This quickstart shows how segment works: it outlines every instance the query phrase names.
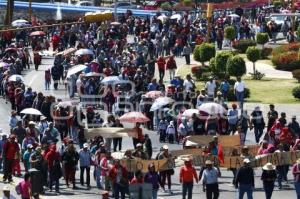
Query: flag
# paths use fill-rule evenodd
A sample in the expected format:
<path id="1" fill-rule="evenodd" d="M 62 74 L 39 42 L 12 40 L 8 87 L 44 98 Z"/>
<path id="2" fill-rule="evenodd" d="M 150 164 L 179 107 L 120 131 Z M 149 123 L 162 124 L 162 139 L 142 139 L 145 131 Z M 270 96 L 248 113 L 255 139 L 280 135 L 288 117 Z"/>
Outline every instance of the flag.
<path id="1" fill-rule="evenodd" d="M 224 158 L 222 146 L 223 145 L 219 144 L 218 149 L 218 159 L 223 165 L 224 163 Z"/>

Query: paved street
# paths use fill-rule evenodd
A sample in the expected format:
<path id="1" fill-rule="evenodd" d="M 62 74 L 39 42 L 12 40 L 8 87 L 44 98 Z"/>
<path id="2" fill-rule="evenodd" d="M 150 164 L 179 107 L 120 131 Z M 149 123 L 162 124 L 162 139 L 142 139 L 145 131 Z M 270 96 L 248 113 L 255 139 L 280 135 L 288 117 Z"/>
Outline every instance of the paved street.
<path id="1" fill-rule="evenodd" d="M 30 70 L 24 72 L 26 85 L 32 87 L 34 91 L 40 91 L 46 94 L 50 94 L 54 95 L 58 98 L 67 98 L 67 94 L 64 89 L 64 85 L 59 85 L 59 91 L 53 91 L 53 90 L 45 92 L 44 87 L 44 70 L 50 68 L 53 62 L 53 58 L 46 58 L 42 60 L 42 66 L 40 66 L 39 71 Z M 90 190 L 80 186 L 80 189 L 74 191 L 74 190 L 66 188 L 64 181 L 61 181 L 62 186 L 60 197 L 61 199 L 70 198 L 99 198 L 100 191 L 96 189 L 94 180 L 92 180 L 92 189 Z M 232 176 L 232 172 L 222 168 L 222 177 L 220 180 L 220 199 L 224 199 L 235 198 L 236 193 L 235 188 L 231 186 Z M 281 190 L 275 189 L 273 199 L 278 199 L 285 198 L 292 199 L 296 197 L 291 180 L 293 176 L 289 175 L 290 182 Z M 172 178 L 172 189 L 174 194 L 171 196 L 165 193 L 159 192 L 159 197 L 164 198 L 181 198 L 181 186 L 178 178 L 179 172 L 179 168 L 176 168 L 175 174 Z M 10 112 L 9 104 L 6 104 L 2 98 L 0 101 L 0 110 L 1 116 L 0 125 L 4 132 L 8 132 L 8 124 L 7 122 L 9 118 Z M 256 190 L 254 194 L 254 198 L 264 198 L 264 193 L 262 189 L 262 184 L 260 179 L 261 169 L 256 169 Z M 299 111 L 299 105 L 281 105 L 277 107 L 278 112 L 283 111 L 287 112 L 289 116 Z M 159 143 L 156 132 L 148 132 L 153 143 L 152 144 L 155 155 L 163 144 L 164 143 Z M 194 198 L 205 198 L 205 193 L 202 192 L 202 185 L 194 185 Z M 123 141 L 123 149 L 132 148 L 132 140 L 126 137 Z M 249 132 L 247 139 L 248 144 L 254 140 L 253 132 Z M 179 149 L 182 147 L 176 144 L 168 144 L 170 149 L 170 150 Z M 46 192 L 46 195 L 42 197 L 53 199 L 56 195 L 52 193 Z M 184 60 L 180 57 L 177 61 L 177 65 L 180 66 L 184 65 Z M 246 104 L 247 109 L 251 110 L 256 104 Z M 267 110 L 268 106 L 262 106 L 263 111 Z M 5 185 L 0 182 L 1 189 Z M 165 78 L 166 81 L 168 79 L 168 75 Z M 77 180 L 79 177 L 77 173 Z"/>

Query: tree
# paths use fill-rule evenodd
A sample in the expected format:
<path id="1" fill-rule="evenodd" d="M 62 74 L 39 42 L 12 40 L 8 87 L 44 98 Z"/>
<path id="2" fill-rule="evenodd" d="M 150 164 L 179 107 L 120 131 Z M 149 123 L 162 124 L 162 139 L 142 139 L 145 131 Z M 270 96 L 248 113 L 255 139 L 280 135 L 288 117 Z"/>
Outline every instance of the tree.
<path id="1" fill-rule="evenodd" d="M 208 61 L 213 57 L 215 56 L 216 52 L 215 46 L 212 44 L 207 43 L 203 43 L 203 44 L 196 46 L 196 48 L 194 50 L 193 55 L 195 60 L 201 62 L 203 67 L 204 67 L 204 62 Z"/>
<path id="2" fill-rule="evenodd" d="M 232 26 L 227 26 L 226 28 L 225 26 L 224 33 L 224 37 L 230 41 L 230 49 L 232 45 L 232 43 L 231 45 L 232 41 L 236 38 L 236 32 L 234 27 Z"/>
<path id="3" fill-rule="evenodd" d="M 257 33 L 256 37 L 257 43 L 262 45 L 262 49 L 264 49 L 264 45 L 269 41 L 269 37 L 267 33 Z"/>
<path id="4" fill-rule="evenodd" d="M 237 55 L 236 56 L 230 57 L 227 62 L 226 66 L 227 70 L 227 73 L 231 76 L 239 77 L 243 76 L 246 72 L 246 66 L 245 62 L 243 58 Z"/>
<path id="5" fill-rule="evenodd" d="M 221 52 L 216 55 L 215 59 L 214 63 L 215 61 L 214 68 L 211 70 L 220 78 L 222 78 L 226 76 L 226 65 L 229 58 L 233 56 L 231 52 L 227 52 L 223 51 L 225 52 Z"/>
<path id="6" fill-rule="evenodd" d="M 253 46 L 252 47 L 248 47 L 246 51 L 247 59 L 253 63 L 253 74 L 255 78 L 256 75 L 255 63 L 258 59 L 259 61 L 260 55 L 260 50 L 257 48 Z"/>

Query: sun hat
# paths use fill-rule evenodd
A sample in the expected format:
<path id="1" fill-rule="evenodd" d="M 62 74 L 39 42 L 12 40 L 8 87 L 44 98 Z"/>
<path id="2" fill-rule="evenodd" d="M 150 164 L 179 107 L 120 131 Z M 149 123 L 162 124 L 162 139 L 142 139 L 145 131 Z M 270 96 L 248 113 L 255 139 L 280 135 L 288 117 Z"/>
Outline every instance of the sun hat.
<path id="1" fill-rule="evenodd" d="M 243 161 L 243 163 L 248 164 L 250 163 L 250 160 L 247 158 L 246 157 Z"/>
<path id="2" fill-rule="evenodd" d="M 163 145 L 163 147 L 161 147 L 165 150 L 168 150 L 169 149 L 168 145 Z"/>
<path id="3" fill-rule="evenodd" d="M 213 164 L 211 160 L 206 160 L 205 163 L 205 165 L 212 165 Z"/>
<path id="4" fill-rule="evenodd" d="M 89 147 L 88 143 L 84 143 L 83 148 L 88 148 Z"/>
<path id="5" fill-rule="evenodd" d="M 275 170 L 276 166 L 269 162 L 267 163 L 263 166 L 263 170 L 267 170 L 267 171 L 271 170 Z"/>

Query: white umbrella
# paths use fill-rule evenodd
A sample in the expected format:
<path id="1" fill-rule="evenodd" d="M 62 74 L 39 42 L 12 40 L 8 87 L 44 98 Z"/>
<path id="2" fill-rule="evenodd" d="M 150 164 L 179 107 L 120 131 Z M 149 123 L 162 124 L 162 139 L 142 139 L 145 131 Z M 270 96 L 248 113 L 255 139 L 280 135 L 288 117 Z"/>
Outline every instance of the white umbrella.
<path id="1" fill-rule="evenodd" d="M 83 75 L 86 77 L 98 77 L 102 76 L 102 74 L 94 72 L 90 72 Z"/>
<path id="2" fill-rule="evenodd" d="M 66 108 L 67 107 L 72 107 L 73 105 L 71 101 L 61 101 L 63 102 L 59 102 L 57 106 L 60 107 Z"/>
<path id="3" fill-rule="evenodd" d="M 74 74 L 75 74 L 82 71 L 86 69 L 88 67 L 85 65 L 78 65 L 74 66 L 72 68 L 68 69 L 67 76 L 67 78 Z"/>
<path id="4" fill-rule="evenodd" d="M 227 112 L 225 108 L 221 105 L 216 103 L 208 102 L 210 103 L 205 103 L 198 107 L 199 110 L 206 113 L 211 114 L 209 115 L 221 114 L 221 115 L 226 113 Z"/>
<path id="5" fill-rule="evenodd" d="M 166 15 L 159 15 L 161 16 L 157 17 L 157 19 L 163 22 L 168 18 Z"/>
<path id="6" fill-rule="evenodd" d="M 231 14 L 227 16 L 234 18 L 239 18 L 240 16 L 236 14 Z"/>
<path id="7" fill-rule="evenodd" d="M 117 26 L 122 24 L 119 22 L 112 22 L 111 25 Z"/>
<path id="8" fill-rule="evenodd" d="M 78 56 L 83 55 L 94 55 L 94 52 L 92 50 L 88 49 L 80 49 L 76 51 L 75 54 L 76 55 Z"/>
<path id="9" fill-rule="evenodd" d="M 21 114 L 36 115 L 43 115 L 39 110 L 32 108 L 27 108 L 25 109 L 20 112 Z"/>
<path id="10" fill-rule="evenodd" d="M 13 75 L 9 77 L 8 81 L 13 82 L 21 81 L 24 82 L 24 78 L 20 75 Z"/>
<path id="11" fill-rule="evenodd" d="M 26 26 L 30 26 L 29 22 L 23 19 L 19 19 L 12 22 L 12 24 L 13 27 L 19 27 Z"/>
<path id="12" fill-rule="evenodd" d="M 183 17 L 179 14 L 175 14 L 171 16 L 170 19 L 172 19 L 181 20 L 182 18 Z"/>
<path id="13" fill-rule="evenodd" d="M 170 104 L 174 102 L 174 100 L 168 97 L 160 97 L 156 99 L 152 105 L 150 111 L 154 111 L 159 109 L 166 105 Z"/>
<path id="14" fill-rule="evenodd" d="M 103 84 L 110 84 L 117 83 L 121 82 L 120 78 L 117 76 L 108 76 L 104 78 L 101 82 Z"/>
<path id="15" fill-rule="evenodd" d="M 198 109 L 188 109 L 184 111 L 182 115 L 182 116 L 187 117 L 192 117 L 193 114 L 199 115 L 200 113 Z"/>

